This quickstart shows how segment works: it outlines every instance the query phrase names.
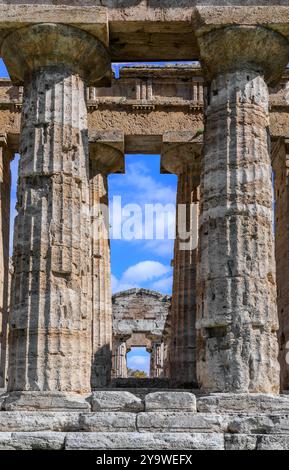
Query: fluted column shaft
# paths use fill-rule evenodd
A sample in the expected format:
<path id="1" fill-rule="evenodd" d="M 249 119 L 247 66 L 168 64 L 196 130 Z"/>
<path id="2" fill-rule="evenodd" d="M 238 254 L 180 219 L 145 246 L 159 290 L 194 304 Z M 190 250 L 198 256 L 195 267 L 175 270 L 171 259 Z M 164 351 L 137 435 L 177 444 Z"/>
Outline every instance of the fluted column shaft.
<path id="1" fill-rule="evenodd" d="M 91 246 L 89 204 L 89 167 L 87 113 L 85 98 L 86 85 L 102 77 L 106 72 L 108 64 L 107 51 L 94 35 L 69 25 L 45 23 L 14 30 L 4 38 L 1 49 L 5 61 L 13 76 L 24 83 L 24 90 L 21 126 L 17 213 L 15 224 L 13 261 L 14 266 L 9 327 L 9 391 L 74 392 L 83 394 L 90 391 L 91 353 Z"/>
<path id="2" fill-rule="evenodd" d="M 122 340 L 115 339 L 115 342 L 113 356 L 113 377 L 116 378 L 127 378 L 127 362 L 126 358 L 127 350 L 126 342 Z"/>
<path id="3" fill-rule="evenodd" d="M 201 203 L 198 284 L 198 309 L 197 320 L 198 342 L 198 379 L 202 389 L 214 392 L 265 392 L 276 393 L 279 389 L 278 345 L 276 332 L 278 328 L 276 297 L 274 250 L 272 228 L 272 187 L 268 132 L 269 121 L 268 100 L 268 89 L 264 77 L 269 80 L 275 74 L 282 71 L 286 58 L 283 49 L 285 42 L 282 37 L 261 28 L 244 28 L 234 27 L 206 34 L 200 40 L 201 55 L 208 76 L 211 80 L 206 111 L 203 166 L 201 180 Z M 224 59 L 217 63 L 216 49 L 224 51 Z"/>
<path id="4" fill-rule="evenodd" d="M 90 174 L 90 196 L 91 214 L 92 244 L 92 373 L 91 380 L 92 388 L 108 385 L 111 377 L 112 355 L 111 351 L 112 345 L 112 300 L 111 279 L 110 256 L 110 246 L 108 232 L 108 195 L 108 186 L 107 175 L 99 172 L 91 161 Z M 103 213 L 106 209 L 107 213 Z"/>
<path id="5" fill-rule="evenodd" d="M 281 139 L 276 143 L 273 154 L 272 163 L 274 174 L 275 210 L 275 244 L 276 266 L 277 292 L 277 299 L 279 323 L 278 337 L 279 341 L 280 384 L 282 390 L 289 390 L 289 288 L 289 226 L 288 222 L 289 218 L 289 148 L 287 139 Z"/>
<path id="6" fill-rule="evenodd" d="M 184 166 L 183 170 L 178 177 L 177 200 L 177 209 L 176 238 L 174 250 L 174 267 L 173 284 L 172 307 L 172 338 L 171 345 L 172 349 L 171 354 L 171 379 L 173 384 L 177 386 L 189 384 L 196 384 L 196 336 L 195 332 L 196 312 L 196 260 L 197 248 L 192 249 L 192 242 L 191 238 L 192 228 L 192 224 L 197 223 L 197 220 L 191 220 L 196 211 L 192 211 L 192 203 L 197 203 L 198 199 L 198 195 L 199 175 L 195 168 L 188 166 Z M 185 220 L 186 226 L 180 227 L 178 213 L 184 206 L 186 214 Z M 184 229 L 189 236 L 186 241 L 182 237 Z"/>
<path id="7" fill-rule="evenodd" d="M 44 68 L 35 72 L 30 83 L 26 84 L 24 93 L 20 150 L 21 156 L 19 170 L 17 215 L 15 223 L 14 258 L 15 271 L 12 292 L 12 307 L 10 323 L 10 345 L 9 390 L 51 390 L 84 392 L 90 390 L 90 371 L 88 365 L 90 361 L 90 311 L 89 307 L 90 293 L 90 243 L 88 165 L 87 119 L 83 80 L 68 69 L 63 68 Z"/>
<path id="8" fill-rule="evenodd" d="M 6 383 L 7 342 L 8 313 L 9 283 L 9 242 L 10 220 L 10 203 L 11 181 L 10 163 L 11 157 L 6 145 L 6 139 L 3 135 L 3 141 L 0 142 L 0 387 L 4 387 Z"/>
<path id="9" fill-rule="evenodd" d="M 150 362 L 150 377 L 153 378 L 158 378 L 163 377 L 164 373 L 164 344 L 160 341 L 152 341 L 152 346 Z"/>

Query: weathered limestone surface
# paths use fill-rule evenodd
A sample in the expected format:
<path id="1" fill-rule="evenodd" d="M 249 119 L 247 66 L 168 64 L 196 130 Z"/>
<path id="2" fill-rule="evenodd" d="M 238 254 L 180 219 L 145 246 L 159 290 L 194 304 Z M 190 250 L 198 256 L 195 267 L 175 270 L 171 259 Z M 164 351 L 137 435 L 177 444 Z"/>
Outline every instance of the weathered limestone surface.
<path id="1" fill-rule="evenodd" d="M 288 139 L 280 139 L 274 144 L 272 155 L 272 164 L 274 172 L 275 218 L 275 247 L 276 267 L 277 289 L 277 299 L 279 322 L 279 328 L 278 332 L 279 346 L 280 380 L 281 389 L 285 390 L 289 389 L 289 291 L 288 287 L 289 283 L 289 228 L 288 224 L 289 216 L 288 168 L 289 170 L 288 149 Z"/>
<path id="2" fill-rule="evenodd" d="M 145 400 L 145 411 L 157 411 L 168 410 L 193 412 L 196 411 L 196 396 L 188 392 L 179 392 L 157 391 L 159 392 L 150 393 L 146 395 Z"/>
<path id="3" fill-rule="evenodd" d="M 78 449 L 90 450 L 103 449 L 145 449 L 156 450 L 160 449 L 175 450 L 180 450 L 184 449 L 189 450 L 224 450 L 224 437 L 220 434 L 214 433 L 210 434 L 198 433 L 194 434 L 186 433 L 170 433 L 165 433 L 78 433 L 67 433 L 65 449 L 69 450 Z M 0 441 L 1 443 L 1 434 Z"/>
<path id="4" fill-rule="evenodd" d="M 204 159 L 201 181 L 201 204 L 198 282 L 198 310 L 197 319 L 198 341 L 197 345 L 198 355 L 197 367 L 199 383 L 203 390 L 212 391 L 260 392 L 277 393 L 279 389 L 278 343 L 276 333 L 278 326 L 276 303 L 274 249 L 272 231 L 272 198 L 270 158 L 268 144 L 269 113 L 268 109 L 269 95 L 265 80 L 277 79 L 287 64 L 288 44 L 283 36 L 258 27 L 232 27 L 205 33 L 199 39 L 201 55 L 207 78 L 211 80 L 206 111 Z M 222 59 L 217 51 L 227 50 Z M 267 46 L 258 47 L 261 43 Z"/>
<path id="5" fill-rule="evenodd" d="M 85 393 L 90 390 L 91 338 L 91 291 L 89 200 L 89 183 L 87 117 L 85 98 L 85 80 L 93 82 L 103 75 L 108 65 L 107 54 L 104 47 L 95 37 L 81 30 L 63 25 L 43 24 L 17 30 L 8 35 L 2 43 L 2 51 L 7 67 L 13 71 L 13 76 L 24 81 L 24 97 L 22 115 L 21 144 L 21 159 L 19 171 L 17 216 L 15 224 L 14 255 L 15 272 L 13 280 L 10 323 L 9 391 L 55 391 Z"/>
<path id="6" fill-rule="evenodd" d="M 285 395 L 278 396 L 267 394 L 257 394 L 253 393 L 247 394 L 237 393 L 239 394 L 227 393 L 218 393 L 200 397 L 197 400 L 197 410 L 200 412 L 204 412 L 221 413 L 225 412 L 232 413 L 230 412 L 243 413 L 254 413 L 261 411 L 288 413 L 289 409 L 289 396 Z"/>
<path id="7" fill-rule="evenodd" d="M 4 394 L 0 399 L 2 402 L 2 409 L 7 411 L 20 410 L 47 410 L 62 411 L 71 410 L 90 410 L 89 395 L 82 395 L 70 394 L 68 393 L 64 395 L 60 392 L 31 391 L 27 392 L 23 391 L 21 392 L 12 392 Z"/>
<path id="8" fill-rule="evenodd" d="M 11 154 L 7 146 L 7 136 L 1 134 L 0 137 L 0 387 L 6 386 L 6 371 L 7 355 L 8 329 L 7 331 L 8 319 L 9 291 L 9 245 L 10 223 L 10 197 L 11 181 L 10 166 Z"/>
<path id="9" fill-rule="evenodd" d="M 53 432 L 47 431 L 49 432 L 0 432 L 0 450 L 63 450 L 65 447 L 65 442 L 66 434 L 58 432 Z"/>
<path id="10" fill-rule="evenodd" d="M 211 432 L 222 432 L 226 430 L 228 425 L 226 417 L 220 415 L 206 414 L 186 412 L 170 412 L 168 411 L 164 412 L 158 411 L 160 412 L 153 412 L 139 413 L 137 417 L 137 427 L 140 432 Z"/>
<path id="11" fill-rule="evenodd" d="M 93 392 L 92 397 L 91 403 L 92 411 L 133 411 L 131 412 L 143 411 L 144 407 L 142 400 L 131 393 L 126 391 L 117 392 L 115 391 L 109 391 L 97 391 Z"/>

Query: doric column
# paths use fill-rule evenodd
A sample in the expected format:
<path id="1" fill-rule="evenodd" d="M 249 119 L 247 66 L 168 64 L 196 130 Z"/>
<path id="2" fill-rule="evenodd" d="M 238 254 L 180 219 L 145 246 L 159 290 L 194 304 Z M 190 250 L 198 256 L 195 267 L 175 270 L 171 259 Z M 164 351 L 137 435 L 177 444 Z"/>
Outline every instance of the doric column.
<path id="1" fill-rule="evenodd" d="M 103 76 L 109 64 L 106 49 L 96 37 L 78 28 L 59 24 L 40 24 L 16 30 L 7 36 L 2 43 L 2 56 L 15 77 L 24 82 L 24 90 L 20 144 L 21 156 L 19 170 L 17 214 L 15 225 L 13 262 L 15 269 L 12 288 L 11 311 L 9 326 L 9 391 L 73 392 L 83 394 L 90 392 L 91 336 L 91 260 L 89 205 L 89 170 L 87 116 L 85 97 L 85 87 L 87 83 L 92 83 Z"/>
<path id="2" fill-rule="evenodd" d="M 281 35 L 261 27 L 253 26 L 232 26 L 208 32 L 208 27 L 198 33 L 201 58 L 207 82 L 210 82 L 205 113 L 204 152 L 201 181 L 201 205 L 198 280 L 197 344 L 198 354 L 197 367 L 199 384 L 203 390 L 214 392 L 260 392 L 277 393 L 279 389 L 279 376 L 277 332 L 278 326 L 276 302 L 275 265 L 272 229 L 272 187 L 268 128 L 269 122 L 267 81 L 278 80 L 288 61 L 288 43 Z"/>
<path id="3" fill-rule="evenodd" d="M 1 133 L 0 138 L 0 387 L 6 387 L 6 381 L 7 343 L 8 312 L 9 298 L 9 242 L 10 220 L 10 206 L 11 176 L 10 169 L 11 153 L 7 146 L 7 136 Z"/>
<path id="4" fill-rule="evenodd" d="M 124 173 L 124 143 L 123 134 L 118 132 L 109 132 L 98 135 L 93 135 L 90 144 L 90 201 L 91 223 L 92 265 L 92 367 L 91 382 L 92 388 L 104 386 L 108 384 L 111 378 L 112 358 L 112 300 L 109 231 L 109 218 L 108 181 L 108 173 Z"/>
<path id="5" fill-rule="evenodd" d="M 173 287 L 171 313 L 171 335 L 169 356 L 170 360 L 170 378 L 174 386 L 196 386 L 196 335 L 195 331 L 196 313 L 196 266 L 197 248 L 198 200 L 198 188 L 200 180 L 201 145 L 201 139 L 196 139 L 189 133 L 182 133 L 178 136 L 167 133 L 163 143 L 161 165 L 165 170 L 178 175 L 178 182 L 176 203 L 177 207 L 176 214 L 176 236 L 174 250 L 174 262 Z"/>
<path id="6" fill-rule="evenodd" d="M 156 340 L 152 340 L 151 354 L 150 361 L 150 377 L 153 378 L 158 378 L 163 377 L 164 373 L 164 345 L 160 339 Z"/>
<path id="7" fill-rule="evenodd" d="M 127 348 L 126 343 L 123 338 L 115 338 L 114 342 L 113 351 L 113 362 L 112 377 L 115 378 L 127 378 L 127 359 L 126 361 Z"/>
<path id="8" fill-rule="evenodd" d="M 282 390 L 289 390 L 289 223 L 289 144 L 288 139 L 281 138 L 274 145 L 272 156 L 272 164 L 274 172 L 275 213 L 275 245 L 276 267 L 277 293 L 277 300 L 279 323 L 278 337 L 279 341 L 280 384 Z"/>

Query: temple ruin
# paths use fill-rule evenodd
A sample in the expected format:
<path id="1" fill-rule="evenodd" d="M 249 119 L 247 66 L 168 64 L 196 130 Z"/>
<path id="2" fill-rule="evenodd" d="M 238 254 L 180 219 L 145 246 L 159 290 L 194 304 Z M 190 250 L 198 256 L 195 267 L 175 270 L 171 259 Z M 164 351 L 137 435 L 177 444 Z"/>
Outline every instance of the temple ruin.
<path id="1" fill-rule="evenodd" d="M 289 7 L 282 0 L 266 7 L 256 0 L 241 2 L 176 1 L 100 1 L 66 2 L 62 5 L 10 2 L 0 4 L 0 47 L 11 79 L 0 79 L 0 381 L 0 448 L 35 449 L 289 449 L 289 226 L 288 222 L 289 54 Z M 183 251 L 178 216 L 173 260 L 173 297 L 137 288 L 111 295 L 110 240 L 99 204 L 109 205 L 108 174 L 125 172 L 125 154 L 161 154 L 160 173 L 178 175 L 176 206 L 184 205 L 188 214 L 186 232 L 192 232 L 192 204 L 198 221 L 198 243 Z M 121 385 L 119 379 L 126 379 L 126 353 L 133 346 L 145 346 L 151 353 L 152 382 Z M 9 263 L 10 163 L 17 152 L 20 156 L 12 264 Z M 111 73 L 111 62 L 194 61 L 196 65 L 148 66 L 122 67 L 119 79 Z"/>

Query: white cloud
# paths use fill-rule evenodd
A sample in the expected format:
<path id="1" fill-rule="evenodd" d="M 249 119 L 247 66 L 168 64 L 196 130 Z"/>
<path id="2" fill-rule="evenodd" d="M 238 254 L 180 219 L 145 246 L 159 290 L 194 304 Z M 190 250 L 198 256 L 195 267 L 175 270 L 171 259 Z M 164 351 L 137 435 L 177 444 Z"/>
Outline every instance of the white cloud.
<path id="1" fill-rule="evenodd" d="M 154 290 L 166 293 L 170 292 L 172 288 L 173 281 L 173 277 L 171 275 L 170 277 L 164 278 L 157 281 L 152 284 L 152 286 L 153 290 Z"/>
<path id="2" fill-rule="evenodd" d="M 123 274 L 122 279 L 126 282 L 130 282 L 128 283 L 134 282 L 138 283 L 144 281 L 148 281 L 153 279 L 158 278 L 170 272 L 170 267 L 163 264 L 157 261 L 144 261 L 128 268 Z"/>
<path id="3" fill-rule="evenodd" d="M 114 293 L 133 288 L 138 288 L 142 287 L 147 289 L 158 290 L 164 293 L 169 293 L 171 290 L 171 276 L 172 268 L 157 261 L 149 261 L 143 261 L 130 267 L 123 273 L 119 279 L 116 276 L 112 275 L 112 289 Z"/>
<path id="4" fill-rule="evenodd" d="M 117 188 L 126 190 L 126 195 L 130 200 L 133 196 L 133 202 L 141 204 L 155 203 L 170 204 L 170 203 L 175 204 L 176 200 L 176 191 L 174 187 L 156 180 L 150 174 L 149 168 L 142 162 L 138 161 L 130 164 L 127 169 L 126 174 L 114 180 L 113 189 L 115 195 L 117 192 Z M 112 191 L 110 191 L 111 195 Z"/>

